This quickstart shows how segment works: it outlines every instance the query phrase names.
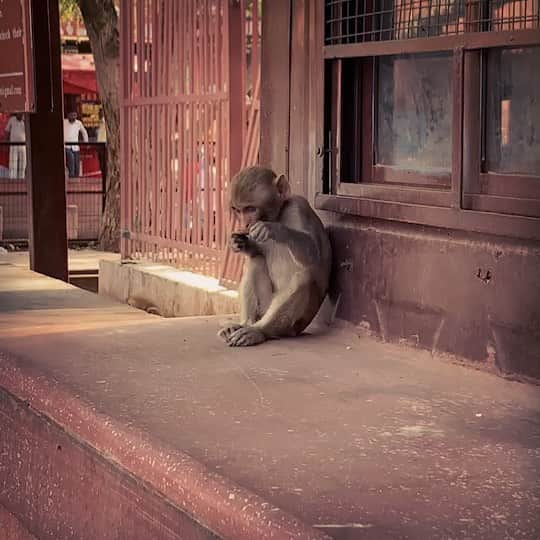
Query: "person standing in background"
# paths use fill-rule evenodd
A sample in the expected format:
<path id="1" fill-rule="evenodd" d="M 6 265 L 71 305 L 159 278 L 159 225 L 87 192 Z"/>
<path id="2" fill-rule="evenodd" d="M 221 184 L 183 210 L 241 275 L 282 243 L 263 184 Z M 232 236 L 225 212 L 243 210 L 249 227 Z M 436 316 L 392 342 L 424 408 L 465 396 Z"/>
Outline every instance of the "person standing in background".
<path id="1" fill-rule="evenodd" d="M 80 173 L 80 148 L 78 144 L 79 140 L 79 134 L 81 134 L 84 142 L 88 142 L 88 134 L 82 122 L 77 119 L 77 113 L 74 111 L 70 111 L 64 121 L 64 140 L 66 144 L 66 161 L 69 177 L 78 177 Z"/>
<path id="2" fill-rule="evenodd" d="M 103 108 L 99 108 L 99 124 L 97 130 L 97 142 L 102 143 L 106 143 L 107 141 L 106 131 L 106 127 Z"/>
<path id="3" fill-rule="evenodd" d="M 99 124 L 97 130 L 97 142 L 103 144 L 99 144 L 97 149 L 98 153 L 98 158 L 103 182 L 104 190 L 106 190 L 107 164 L 107 148 L 106 141 L 107 143 L 106 126 L 103 108 L 100 108 L 99 113 Z"/>
<path id="4" fill-rule="evenodd" d="M 9 118 L 5 131 L 5 135 L 7 140 L 11 143 L 17 143 L 10 146 L 9 155 L 9 177 L 12 179 L 25 179 L 26 165 L 25 126 L 24 117 L 22 113 L 16 113 Z"/>

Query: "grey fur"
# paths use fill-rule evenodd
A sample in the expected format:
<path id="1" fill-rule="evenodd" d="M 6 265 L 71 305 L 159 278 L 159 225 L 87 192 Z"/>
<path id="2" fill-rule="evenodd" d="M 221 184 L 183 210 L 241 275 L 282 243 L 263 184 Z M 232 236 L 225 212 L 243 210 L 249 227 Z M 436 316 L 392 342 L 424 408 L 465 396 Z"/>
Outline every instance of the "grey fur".
<path id="1" fill-rule="evenodd" d="M 231 240 L 232 249 L 245 255 L 247 259 L 239 289 L 241 309 L 239 324 L 232 324 L 220 330 L 219 334 L 229 346 L 247 346 L 259 344 L 267 339 L 298 335 L 306 328 L 315 316 L 327 293 L 331 264 L 331 250 L 328 236 L 321 221 L 304 197 L 289 194 L 290 189 L 287 181 L 283 176 L 277 177 L 273 171 L 260 167 L 251 167 L 240 172 L 232 181 L 231 206 L 238 214 L 241 222 L 248 230 L 233 234 Z"/>

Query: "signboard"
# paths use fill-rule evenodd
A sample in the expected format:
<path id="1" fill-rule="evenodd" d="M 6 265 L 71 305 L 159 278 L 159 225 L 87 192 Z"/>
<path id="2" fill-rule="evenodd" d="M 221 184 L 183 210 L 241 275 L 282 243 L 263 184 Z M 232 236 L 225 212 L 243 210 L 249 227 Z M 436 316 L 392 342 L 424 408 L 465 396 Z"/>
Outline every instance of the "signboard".
<path id="1" fill-rule="evenodd" d="M 34 112 L 33 66 L 31 56 L 30 0 L 0 0 L 0 112 Z"/>
<path id="2" fill-rule="evenodd" d="M 101 107 L 98 103 L 94 102 L 81 102 L 81 120 L 86 128 L 97 128 L 100 123 L 99 115 L 99 111 Z"/>

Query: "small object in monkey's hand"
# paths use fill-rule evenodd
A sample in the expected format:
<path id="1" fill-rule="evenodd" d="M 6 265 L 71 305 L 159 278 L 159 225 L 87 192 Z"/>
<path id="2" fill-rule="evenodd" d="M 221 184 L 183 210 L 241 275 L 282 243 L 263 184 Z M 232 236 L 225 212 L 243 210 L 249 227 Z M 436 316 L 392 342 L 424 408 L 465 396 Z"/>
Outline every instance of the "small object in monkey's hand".
<path id="1" fill-rule="evenodd" d="M 248 233 L 233 232 L 231 235 L 231 247 L 234 252 L 245 252 L 249 243 Z"/>

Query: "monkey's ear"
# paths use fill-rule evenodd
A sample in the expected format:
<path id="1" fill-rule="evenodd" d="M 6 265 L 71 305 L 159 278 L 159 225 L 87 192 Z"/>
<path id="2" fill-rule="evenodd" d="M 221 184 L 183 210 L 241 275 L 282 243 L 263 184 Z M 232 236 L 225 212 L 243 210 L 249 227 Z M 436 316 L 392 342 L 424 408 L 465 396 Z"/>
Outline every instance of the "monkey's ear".
<path id="1" fill-rule="evenodd" d="M 289 182 L 285 175 L 281 174 L 275 178 L 274 183 L 280 196 L 283 200 L 287 199 L 290 195 L 291 190 Z"/>

